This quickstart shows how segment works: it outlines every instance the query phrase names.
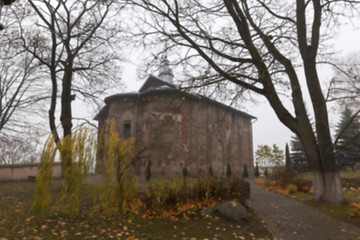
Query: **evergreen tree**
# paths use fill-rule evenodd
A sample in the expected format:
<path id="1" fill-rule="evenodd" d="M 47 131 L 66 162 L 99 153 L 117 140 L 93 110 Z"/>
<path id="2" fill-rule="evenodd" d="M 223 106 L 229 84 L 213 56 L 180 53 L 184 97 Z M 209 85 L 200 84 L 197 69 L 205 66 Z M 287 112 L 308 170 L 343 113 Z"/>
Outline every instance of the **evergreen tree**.
<path id="1" fill-rule="evenodd" d="M 229 179 L 232 175 L 232 173 L 230 164 L 228 162 L 227 168 L 226 175 Z"/>
<path id="2" fill-rule="evenodd" d="M 247 164 L 244 164 L 243 175 L 244 178 L 247 178 L 249 176 L 247 166 Z"/>
<path id="3" fill-rule="evenodd" d="M 336 150 L 335 151 L 335 155 L 337 163 L 340 168 L 344 168 L 347 166 L 353 167 L 356 162 L 360 162 L 360 123 L 354 116 L 349 108 L 346 108 L 342 113 L 340 120 L 337 126 L 336 133 L 337 138 L 335 146 Z"/>
<path id="4" fill-rule="evenodd" d="M 188 175 L 188 171 L 187 167 L 184 167 L 182 171 L 182 174 L 185 179 Z"/>
<path id="5" fill-rule="evenodd" d="M 292 172 L 292 166 L 291 161 L 289 148 L 288 143 L 286 143 L 285 152 L 285 165 L 288 172 Z"/>
<path id="6" fill-rule="evenodd" d="M 267 177 L 269 176 L 268 169 L 266 167 L 264 171 L 264 176 Z"/>
<path id="7" fill-rule="evenodd" d="M 259 168 L 258 167 L 258 163 L 256 163 L 255 173 L 254 173 L 256 177 L 260 177 Z"/>
<path id="8" fill-rule="evenodd" d="M 299 173 L 300 172 L 305 172 L 309 170 L 309 168 L 306 155 L 305 150 L 299 138 L 295 135 L 291 137 L 291 143 L 290 141 L 291 149 L 291 155 L 290 153 L 291 164 L 294 170 Z"/>
<path id="9" fill-rule="evenodd" d="M 213 169 L 212 171 L 212 167 L 211 164 L 208 171 L 208 175 L 212 177 L 214 176 Z"/>
<path id="10" fill-rule="evenodd" d="M 151 171 L 151 167 L 152 163 L 151 160 L 149 160 L 145 171 L 145 178 L 147 182 L 149 182 L 151 178 L 152 174 Z"/>

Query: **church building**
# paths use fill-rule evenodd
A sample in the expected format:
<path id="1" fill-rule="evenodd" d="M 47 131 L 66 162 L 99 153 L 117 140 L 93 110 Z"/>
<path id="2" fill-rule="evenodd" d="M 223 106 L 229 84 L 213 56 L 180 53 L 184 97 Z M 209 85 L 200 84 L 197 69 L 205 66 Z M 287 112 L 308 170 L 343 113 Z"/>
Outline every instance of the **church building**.
<path id="1" fill-rule="evenodd" d="M 136 174 L 141 177 L 145 175 L 146 167 L 150 162 L 152 177 L 157 178 L 169 178 L 182 176 L 182 170 L 186 167 L 190 176 L 197 176 L 202 173 L 208 173 L 211 165 L 213 173 L 217 175 L 224 175 L 229 164 L 233 174 L 242 174 L 244 165 L 247 164 L 250 175 L 253 171 L 253 156 L 252 123 L 255 117 L 203 96 L 180 90 L 173 83 L 174 76 L 166 57 L 161 64 L 158 77 L 150 75 L 138 92 L 117 94 L 105 98 L 105 105 L 96 116 L 99 126 L 99 140 L 110 121 L 114 120 L 119 136 L 126 139 L 131 137 L 135 138 L 135 157 L 133 166 Z M 101 172 L 101 152 L 97 164 L 97 172 Z"/>

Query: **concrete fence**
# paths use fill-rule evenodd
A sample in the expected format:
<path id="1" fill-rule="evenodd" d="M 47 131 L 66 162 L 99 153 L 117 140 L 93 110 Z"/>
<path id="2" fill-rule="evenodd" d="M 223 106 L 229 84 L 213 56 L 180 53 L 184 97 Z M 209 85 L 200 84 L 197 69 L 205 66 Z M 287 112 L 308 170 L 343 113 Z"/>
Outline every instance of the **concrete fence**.
<path id="1" fill-rule="evenodd" d="M 28 164 L 0 165 L 0 181 L 13 181 L 30 180 L 34 180 L 37 175 L 39 165 L 38 163 L 36 164 Z M 55 178 L 60 178 L 61 176 L 61 164 L 59 163 L 54 163 L 52 171 L 52 177 Z"/>

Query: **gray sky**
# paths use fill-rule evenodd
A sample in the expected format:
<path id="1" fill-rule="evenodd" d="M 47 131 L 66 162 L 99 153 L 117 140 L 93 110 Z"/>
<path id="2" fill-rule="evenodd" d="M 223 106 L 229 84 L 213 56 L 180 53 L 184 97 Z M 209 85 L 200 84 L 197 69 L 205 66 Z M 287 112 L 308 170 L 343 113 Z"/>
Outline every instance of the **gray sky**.
<path id="1" fill-rule="evenodd" d="M 257 148 L 257 145 L 271 145 L 275 144 L 284 150 L 286 142 L 290 143 L 290 139 L 292 134 L 290 130 L 281 123 L 277 118 L 274 112 L 264 98 L 256 105 L 249 102 L 244 102 L 244 108 L 239 110 L 244 111 L 258 118 L 253 125 L 253 130 L 254 152 Z M 334 50 L 340 53 L 340 56 L 345 56 L 349 53 L 356 51 L 360 51 L 360 31 L 359 27 L 356 28 L 351 25 L 346 25 L 341 28 L 341 34 L 337 34 L 334 40 Z M 123 68 L 122 82 L 126 85 L 124 92 L 133 91 L 137 91 L 146 79 L 139 79 L 136 73 L 138 66 L 134 63 L 127 62 L 129 63 L 124 63 Z M 90 119 L 94 117 L 94 111 L 88 110 L 86 114 L 82 109 L 89 109 L 84 107 L 80 102 L 75 101 L 74 116 L 77 117 L 86 116 L 86 118 Z M 327 67 L 319 71 L 322 82 L 330 80 L 333 75 L 331 68 Z M 330 112 L 330 121 L 332 125 L 336 124 L 339 119 L 339 112 Z M 135 56 L 133 61 L 135 62 L 140 56 Z M 304 88 L 303 91 L 306 99 L 307 94 Z M 308 104 L 309 108 L 311 106 L 309 102 Z"/>
<path id="2" fill-rule="evenodd" d="M 240 110 L 244 111 L 258 118 L 253 125 L 254 152 L 258 145 L 263 144 L 271 145 L 276 144 L 282 149 L 284 149 L 286 142 L 290 142 L 291 135 L 292 135 L 291 131 L 278 120 L 274 112 L 264 98 L 256 105 L 248 102 L 244 104 L 245 108 Z M 339 52 L 342 57 L 353 51 L 360 51 L 360 29 L 355 29 L 352 25 L 349 25 L 342 27 L 341 32 L 334 41 L 334 50 Z M 125 91 L 137 91 L 145 80 L 146 79 L 138 80 L 136 74 L 137 67 L 136 64 L 127 63 L 124 64 L 123 79 L 127 87 Z M 332 69 L 326 67 L 320 71 L 322 81 L 330 80 L 332 76 Z M 338 113 L 332 112 L 330 110 L 330 120 L 332 124 L 336 124 L 338 120 Z M 135 82 L 134 79 L 137 79 Z"/>

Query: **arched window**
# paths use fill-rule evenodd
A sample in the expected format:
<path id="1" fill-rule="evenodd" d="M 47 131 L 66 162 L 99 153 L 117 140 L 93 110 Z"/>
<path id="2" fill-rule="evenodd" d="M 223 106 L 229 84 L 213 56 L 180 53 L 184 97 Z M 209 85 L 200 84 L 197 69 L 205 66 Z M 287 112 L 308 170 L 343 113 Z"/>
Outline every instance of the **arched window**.
<path id="1" fill-rule="evenodd" d="M 129 139 L 131 136 L 131 123 L 125 123 L 124 126 L 124 139 Z"/>

